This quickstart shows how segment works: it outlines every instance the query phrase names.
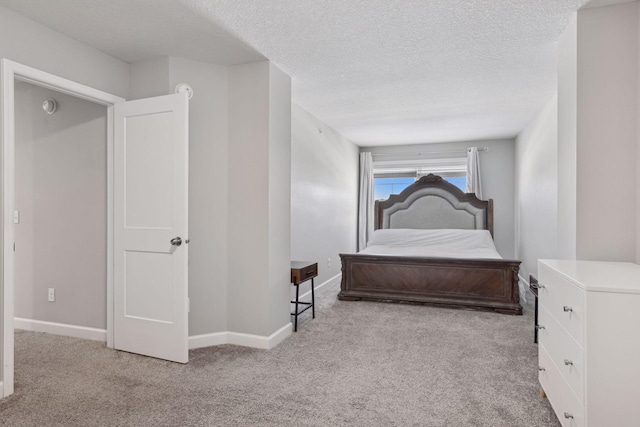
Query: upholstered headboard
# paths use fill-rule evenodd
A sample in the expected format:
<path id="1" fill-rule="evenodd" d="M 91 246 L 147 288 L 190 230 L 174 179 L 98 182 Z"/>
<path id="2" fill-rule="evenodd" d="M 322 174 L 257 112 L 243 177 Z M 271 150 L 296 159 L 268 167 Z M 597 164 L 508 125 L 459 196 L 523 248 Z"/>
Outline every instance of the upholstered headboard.
<path id="1" fill-rule="evenodd" d="M 473 193 L 464 193 L 454 185 L 433 174 L 423 177 L 397 195 L 391 195 L 388 200 L 376 201 L 375 206 L 375 228 L 446 229 L 488 229 L 493 235 L 493 200 L 484 201 L 479 199 Z"/>

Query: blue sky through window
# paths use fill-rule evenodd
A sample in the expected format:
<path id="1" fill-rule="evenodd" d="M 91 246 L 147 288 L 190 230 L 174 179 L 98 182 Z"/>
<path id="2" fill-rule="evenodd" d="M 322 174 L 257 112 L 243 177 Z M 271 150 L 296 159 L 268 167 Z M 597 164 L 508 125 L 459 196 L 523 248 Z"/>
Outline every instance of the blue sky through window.
<path id="1" fill-rule="evenodd" d="M 458 187 L 461 191 L 465 192 L 466 188 L 466 176 L 460 176 L 456 177 L 445 177 L 444 179 Z"/>
<path id="2" fill-rule="evenodd" d="M 407 187 L 413 183 L 415 179 L 411 177 L 379 177 L 374 179 L 374 199 L 376 200 L 387 199 L 392 194 L 398 194 Z M 460 176 L 458 177 L 444 177 L 445 180 L 455 185 L 464 192 L 466 185 L 466 176 Z"/>

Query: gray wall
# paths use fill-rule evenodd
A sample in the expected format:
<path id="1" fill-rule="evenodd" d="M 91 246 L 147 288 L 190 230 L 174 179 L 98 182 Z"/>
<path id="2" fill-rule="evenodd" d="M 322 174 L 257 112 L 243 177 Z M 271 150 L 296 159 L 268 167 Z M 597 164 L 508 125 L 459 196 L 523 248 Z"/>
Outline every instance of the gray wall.
<path id="1" fill-rule="evenodd" d="M 20 212 L 20 224 L 15 226 L 16 243 L 15 264 L 15 317 L 106 329 L 106 228 L 107 222 L 106 107 L 19 81 L 16 85 L 15 99 L 16 111 L 16 207 Z M 58 103 L 58 110 L 51 116 L 42 111 L 42 101 L 53 97 Z M 47 290 L 50 286 L 56 290 L 56 302 L 47 302 Z"/>
<path id="2" fill-rule="evenodd" d="M 131 63 L 129 69 L 130 87 L 128 100 L 133 100 L 152 97 L 165 95 L 173 93 L 171 86 L 171 58 L 167 56 L 163 56 L 143 61 Z"/>
<path id="3" fill-rule="evenodd" d="M 342 268 L 338 253 L 352 253 L 356 251 L 358 183 L 358 147 L 349 141 L 305 110 L 294 104 L 292 109 L 291 186 L 291 259 L 318 262 L 319 275 L 315 282 L 317 286 L 339 274 Z M 303 285 L 305 292 L 309 287 Z"/>
<path id="4" fill-rule="evenodd" d="M 269 259 L 268 294 L 268 325 L 267 336 L 290 324 L 289 305 L 289 290 L 282 284 L 290 282 L 291 240 L 291 124 L 291 81 L 290 77 L 269 61 L 269 163 L 268 167 L 269 195 L 268 213 L 269 217 L 269 244 L 266 255 Z M 230 306 L 230 310 L 239 311 L 245 304 L 239 306 Z M 260 179 L 260 176 L 254 176 L 253 179 Z"/>
<path id="5" fill-rule="evenodd" d="M 229 141 L 228 246 L 229 268 L 228 295 L 228 325 L 230 331 L 264 336 L 268 336 L 289 322 L 290 236 L 290 159 L 291 121 L 290 81 L 284 74 L 269 62 L 260 62 L 229 67 Z"/>
<path id="6" fill-rule="evenodd" d="M 559 39 L 558 46 L 558 151 L 557 159 L 558 165 L 558 247 L 557 256 L 563 259 L 576 259 L 576 204 L 577 184 L 576 180 L 577 156 L 577 104 L 577 15 L 571 21 Z"/>
<path id="7" fill-rule="evenodd" d="M 170 75 L 169 84 L 172 89 L 180 83 L 188 83 L 194 90 L 194 95 L 189 104 L 189 183 L 189 293 L 191 304 L 191 311 L 189 315 L 189 335 L 196 335 L 227 330 L 227 313 L 228 256 L 227 251 L 228 233 L 227 229 L 228 215 L 226 204 L 228 189 L 228 68 L 211 64 L 170 57 Z"/>
<path id="8" fill-rule="evenodd" d="M 396 160 L 416 158 L 429 156 L 420 156 L 410 155 L 414 153 L 426 153 L 430 151 L 461 150 L 458 156 L 464 157 L 466 148 L 473 146 L 490 148 L 488 152 L 481 152 L 480 156 L 483 198 L 494 200 L 494 239 L 498 252 L 505 258 L 511 259 L 515 257 L 515 189 L 514 182 L 515 142 L 512 138 L 502 140 L 472 141 L 430 144 L 384 147 L 363 147 L 360 151 L 370 151 L 374 153 L 390 152 L 395 153 L 410 153 L 406 156 L 385 156 L 385 160 Z"/>
<path id="9" fill-rule="evenodd" d="M 129 68 L 128 64 L 48 28 L 34 22 L 1 6 L 0 7 L 0 58 L 6 58 L 92 87 L 125 98 L 129 95 Z"/>
<path id="10" fill-rule="evenodd" d="M 528 282 L 530 272 L 537 276 L 537 260 L 543 258 L 556 258 L 558 250 L 556 243 L 558 239 L 558 130 L 557 121 L 558 107 L 557 98 L 553 97 L 542 110 L 516 139 L 516 257 L 521 260 L 520 275 Z"/>
<path id="11" fill-rule="evenodd" d="M 635 198 L 636 186 L 638 111 L 638 22 L 639 7 L 637 2 L 613 6 L 589 9 L 578 12 L 577 38 L 577 142 L 577 189 L 576 254 L 578 259 L 628 261 L 636 261 L 636 230 L 638 218 Z"/>

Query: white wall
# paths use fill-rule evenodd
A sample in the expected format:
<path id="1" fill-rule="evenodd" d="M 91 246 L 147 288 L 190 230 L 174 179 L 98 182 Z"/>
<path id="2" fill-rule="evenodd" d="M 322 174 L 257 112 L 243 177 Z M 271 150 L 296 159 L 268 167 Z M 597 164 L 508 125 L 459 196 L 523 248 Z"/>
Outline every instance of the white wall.
<path id="1" fill-rule="evenodd" d="M 521 260 L 520 274 L 527 282 L 531 273 L 537 276 L 537 260 L 544 258 L 556 258 L 558 250 L 557 244 L 558 236 L 558 128 L 557 124 L 558 106 L 557 97 L 554 96 L 524 130 L 519 134 L 516 141 L 516 258 Z"/>
<path id="2" fill-rule="evenodd" d="M 16 85 L 15 100 L 16 114 L 16 209 L 20 211 L 20 223 L 15 226 L 16 243 L 15 264 L 15 317 L 106 329 L 107 183 L 106 107 L 19 81 Z M 53 97 L 58 103 L 58 110 L 52 115 L 47 115 L 42 108 L 42 101 Z M 56 288 L 56 302 L 47 302 L 47 288 Z"/>
<path id="3" fill-rule="evenodd" d="M 292 110 L 291 187 L 291 253 L 294 260 L 318 262 L 319 277 L 315 279 L 316 285 L 324 282 L 341 273 L 340 253 L 351 253 L 356 252 L 357 223 L 358 173 L 358 158 L 359 148 L 305 110 L 294 104 Z"/>
<path id="4" fill-rule="evenodd" d="M 129 66 L 125 63 L 69 37 L 36 23 L 10 10 L 0 6 L 0 58 L 6 58 L 92 87 L 125 98 L 129 95 Z"/>
<path id="5" fill-rule="evenodd" d="M 577 184 L 576 179 L 577 135 L 577 14 L 572 19 L 558 41 L 558 153 L 557 157 L 558 173 L 558 229 L 557 256 L 562 259 L 576 259 L 576 206 Z"/>
<path id="6" fill-rule="evenodd" d="M 268 334 L 272 334 L 284 326 L 290 323 L 289 304 L 289 290 L 287 285 L 290 281 L 291 241 L 291 119 L 291 78 L 270 62 L 269 67 L 269 173 L 268 177 L 269 185 L 269 204 L 268 208 L 269 222 L 269 235 L 268 256 L 269 260 L 268 321 Z"/>
<path id="7" fill-rule="evenodd" d="M 287 77 L 269 62 L 260 62 L 229 67 L 229 159 L 228 226 L 229 238 L 228 325 L 230 331 L 263 336 L 268 336 L 289 323 L 290 237 L 290 178 L 290 84 Z"/>
<path id="8" fill-rule="evenodd" d="M 460 150 L 459 156 L 466 157 L 465 149 L 472 146 L 489 148 L 489 152 L 481 152 L 480 156 L 483 198 L 494 200 L 494 239 L 498 252 L 506 259 L 515 259 L 515 187 L 514 182 L 515 142 L 512 138 L 504 140 L 472 141 L 446 143 L 381 147 L 363 147 L 360 151 L 370 151 L 375 154 L 384 152 L 401 153 L 410 153 L 405 156 L 385 156 L 383 160 L 396 160 L 416 158 L 429 156 L 415 156 L 415 153 L 427 153 L 431 151 Z"/>
<path id="9" fill-rule="evenodd" d="M 578 11 L 577 40 L 577 142 L 577 229 L 576 242 L 578 259 L 632 261 L 636 260 L 636 224 L 638 216 L 635 200 L 636 192 L 638 93 L 638 2 Z"/>
<path id="10" fill-rule="evenodd" d="M 189 104 L 189 239 L 189 295 L 191 303 L 191 311 L 189 317 L 189 335 L 196 335 L 227 330 L 227 313 L 228 256 L 227 251 L 228 233 L 227 229 L 228 215 L 226 204 L 228 189 L 228 68 L 212 64 L 171 57 L 169 87 L 173 88 L 180 83 L 187 83 L 194 89 L 194 95 Z"/>
<path id="11" fill-rule="evenodd" d="M 149 60 L 131 63 L 129 76 L 130 80 L 129 100 L 146 98 L 165 95 L 173 93 L 170 86 L 171 72 L 170 57 L 166 56 L 154 58 Z"/>

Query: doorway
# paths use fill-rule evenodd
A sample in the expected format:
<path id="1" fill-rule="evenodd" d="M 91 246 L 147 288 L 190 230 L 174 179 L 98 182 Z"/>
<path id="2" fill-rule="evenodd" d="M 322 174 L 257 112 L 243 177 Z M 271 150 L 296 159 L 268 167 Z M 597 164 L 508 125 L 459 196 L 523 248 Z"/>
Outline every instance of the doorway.
<path id="1" fill-rule="evenodd" d="M 15 263 L 14 328 L 106 341 L 107 301 L 107 112 L 105 106 L 19 80 L 15 85 L 15 207 L 13 218 L 15 233 Z"/>
<path id="2" fill-rule="evenodd" d="M 1 360 L 0 399 L 14 392 L 14 369 L 15 223 L 15 82 L 26 82 L 98 104 L 106 107 L 106 207 L 106 339 L 108 347 L 181 363 L 188 361 L 188 142 L 188 94 L 182 93 L 130 101 L 6 59 L 2 59 L 0 85 L 2 128 L 2 277 L 0 291 L 2 309 L 0 351 Z"/>
<path id="3" fill-rule="evenodd" d="M 2 316 L 0 329 L 2 348 L 0 354 L 2 365 L 0 384 L 0 397 L 6 397 L 14 392 L 14 342 L 15 258 L 14 253 L 15 237 L 14 212 L 16 211 L 15 200 L 15 87 L 17 82 L 25 82 L 93 102 L 106 107 L 106 145 L 107 170 L 106 183 L 107 187 L 106 240 L 107 244 L 106 257 L 106 339 L 108 347 L 113 347 L 113 274 L 113 154 L 114 147 L 113 128 L 113 113 L 114 105 L 125 101 L 124 99 L 3 58 L 1 68 L 1 86 L 2 148 L 2 231 L 3 238 L 2 253 Z"/>

